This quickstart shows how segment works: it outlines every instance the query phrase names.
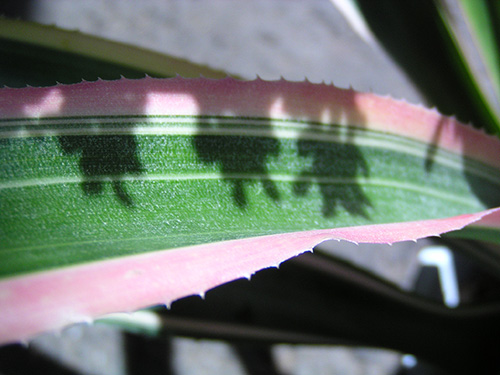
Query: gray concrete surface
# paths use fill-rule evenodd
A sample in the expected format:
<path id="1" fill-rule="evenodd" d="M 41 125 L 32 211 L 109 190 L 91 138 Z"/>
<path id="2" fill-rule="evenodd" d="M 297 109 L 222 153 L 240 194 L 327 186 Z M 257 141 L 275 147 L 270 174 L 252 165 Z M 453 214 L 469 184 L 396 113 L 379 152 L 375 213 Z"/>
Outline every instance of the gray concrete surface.
<path id="1" fill-rule="evenodd" d="M 51 24 L 137 45 L 181 57 L 248 78 L 258 75 L 265 79 L 280 79 L 301 80 L 305 77 L 314 82 L 332 82 L 341 87 L 348 87 L 406 99 L 411 102 L 419 103 L 424 101 L 402 71 L 384 52 L 378 44 L 367 44 L 353 31 L 344 17 L 328 0 L 297 1 L 245 0 L 155 0 L 136 1 L 128 0 L 41 0 L 27 3 L 26 18 L 43 23 Z M 49 357 L 54 357 L 79 374 L 124 374 L 126 370 L 122 350 L 122 337 L 114 328 L 78 325 L 65 330 L 60 334 L 45 334 L 33 341 L 32 346 Z M 305 347 L 281 345 L 272 350 L 279 368 L 285 374 L 391 374 L 398 364 L 399 356 L 389 352 L 358 349 Z M 245 374 L 231 348 L 223 343 L 217 342 L 176 339 L 172 344 L 174 374 Z M 416 250 L 410 246 L 366 248 L 333 245 L 333 251 L 404 286 L 411 282 Z"/>
<path id="2" fill-rule="evenodd" d="M 385 94 L 421 103 L 422 99 L 401 70 L 397 67 L 378 45 L 367 45 L 350 27 L 340 12 L 327 0 L 311 0 L 305 1 L 291 0 L 216 0 L 208 1 L 186 0 L 163 1 L 103 0 L 90 0 L 77 2 L 73 0 L 38 0 L 32 4 L 31 19 L 42 23 L 51 24 L 137 45 L 188 59 L 249 78 L 258 75 L 265 79 L 278 79 L 282 76 L 291 80 L 301 80 L 306 77 L 313 82 L 332 82 L 338 86 Z"/>

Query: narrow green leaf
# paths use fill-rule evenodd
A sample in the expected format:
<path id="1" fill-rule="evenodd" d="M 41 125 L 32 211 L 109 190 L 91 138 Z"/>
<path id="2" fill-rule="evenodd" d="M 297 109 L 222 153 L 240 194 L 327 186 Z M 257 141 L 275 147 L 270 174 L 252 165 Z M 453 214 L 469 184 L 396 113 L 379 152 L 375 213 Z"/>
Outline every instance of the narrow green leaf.
<path id="1" fill-rule="evenodd" d="M 500 99 L 500 52 L 496 32 L 498 28 L 500 20 L 495 12 L 499 5 L 494 5 L 495 1 L 468 1 L 460 0 L 460 5 L 463 12 L 466 16 L 467 21 L 483 61 L 486 67 L 487 74 L 496 95 L 496 102 L 494 104 L 497 108 L 497 116 L 499 115 Z M 495 100 L 494 98 L 489 100 Z"/>
<path id="2" fill-rule="evenodd" d="M 223 72 L 171 56 L 77 32 L 34 23 L 8 19 L 0 17 L 0 64 L 1 70 L 0 77 L 7 86 L 24 86 L 26 82 L 15 82 L 16 73 L 27 78 L 30 85 L 42 85 L 53 84 L 52 77 L 57 77 L 59 82 L 70 83 L 99 78 L 116 79 L 122 74 L 130 78 L 139 78 L 147 74 L 158 77 L 169 77 L 180 75 L 187 77 L 199 77 L 200 75 L 211 78 L 223 78 L 228 75 Z M 7 75 L 3 77 L 6 71 Z"/>
<path id="3" fill-rule="evenodd" d="M 449 2 L 442 0 L 436 0 L 436 5 L 444 27 L 449 37 L 448 43 L 450 55 L 454 56 L 453 60 L 458 70 L 462 72 L 461 78 L 471 91 L 471 106 L 475 107 L 478 112 L 482 114 L 483 123 L 475 125 L 488 128 L 492 132 L 500 134 L 500 58 L 491 15 L 486 2 L 482 1 L 458 1 Z"/>

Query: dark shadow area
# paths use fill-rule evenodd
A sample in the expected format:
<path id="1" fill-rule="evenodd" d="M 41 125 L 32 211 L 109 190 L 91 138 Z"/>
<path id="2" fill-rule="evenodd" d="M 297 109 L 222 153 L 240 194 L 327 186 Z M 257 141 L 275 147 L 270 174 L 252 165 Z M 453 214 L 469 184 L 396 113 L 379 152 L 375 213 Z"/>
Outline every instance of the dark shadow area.
<path id="1" fill-rule="evenodd" d="M 441 289 L 439 277 L 439 273 L 438 268 L 434 267 L 425 266 L 420 268 L 415 284 L 413 286 L 413 292 L 425 297 L 438 303 L 442 303 L 444 301 L 444 297 Z"/>
<path id="2" fill-rule="evenodd" d="M 153 76 L 155 75 L 149 72 L 138 71 L 132 68 L 120 66 L 107 62 L 94 59 L 84 56 L 76 57 L 72 54 L 44 47 L 0 38 L 0 86 L 15 87 L 24 87 L 28 85 L 36 87 L 43 86 L 52 86 L 58 83 L 77 83 L 83 80 L 94 81 L 99 78 L 111 80 L 119 79 L 122 75 L 129 78 L 142 78 L 147 73 Z"/>
<path id="3" fill-rule="evenodd" d="M 285 375 L 277 369 L 276 365 L 272 356 L 271 347 L 266 345 L 261 345 L 250 343 L 237 343 L 233 345 L 233 347 L 240 359 L 247 375 Z"/>
<path id="4" fill-rule="evenodd" d="M 471 171 L 472 172 L 466 172 L 465 175 L 469 184 L 471 189 L 477 198 L 488 208 L 492 208 L 500 206 L 500 183 L 496 182 L 496 183 L 482 177 Z M 498 172 L 493 170 L 493 167 L 491 167 L 491 175 L 492 179 L 496 178 Z"/>
<path id="5" fill-rule="evenodd" d="M 208 292 L 205 301 L 195 298 L 185 298 L 173 303 L 171 311 L 166 312 L 167 316 L 178 316 L 205 321 L 208 326 L 212 322 L 227 322 L 260 329 L 266 328 L 281 332 L 302 334 L 323 343 L 335 344 L 341 342 L 363 346 L 387 348 L 414 355 L 453 374 L 496 374 L 498 353 L 500 349 L 500 304 L 494 304 L 467 306 L 451 309 L 400 289 L 344 262 L 329 257 L 307 254 L 282 264 L 279 270 L 265 270 L 257 273 L 250 282 L 241 280 L 221 286 Z M 268 337 L 264 342 L 274 342 Z"/>
<path id="6" fill-rule="evenodd" d="M 494 170 L 494 167 L 490 167 L 491 179 L 485 177 L 474 173 L 474 168 L 477 168 L 473 165 L 468 167 L 469 171 L 466 170 L 465 175 L 472 191 L 477 198 L 488 208 L 492 208 L 500 206 L 500 182 L 492 182 L 496 179 L 498 172 Z M 464 160 L 464 164 L 468 162 L 467 160 Z"/>
<path id="7" fill-rule="evenodd" d="M 393 375 L 453 375 L 454 373 L 436 367 L 417 359 L 417 364 L 411 368 L 402 367 L 396 371 Z"/>
<path id="8" fill-rule="evenodd" d="M 500 300 L 500 279 L 497 273 L 489 269 L 488 259 L 470 258 L 471 253 L 476 253 L 480 252 L 481 243 L 473 241 L 460 241 L 445 239 L 440 239 L 440 243 L 442 242 L 450 248 L 456 250 L 452 252 L 457 281 L 459 289 L 460 306 L 464 307 L 485 304 L 497 304 Z M 444 301 L 441 284 L 439 278 L 438 269 L 434 267 L 425 266 L 421 268 L 413 288 L 413 291 L 422 296 L 435 301 Z M 416 366 L 410 367 L 402 367 L 393 375 L 446 375 L 450 373 L 434 366 L 418 358 Z M 491 359 L 491 364 L 492 368 L 500 368 L 500 360 Z M 497 313 L 497 318 L 500 318 L 500 313 Z"/>
<path id="9" fill-rule="evenodd" d="M 32 9 L 33 0 L 3 0 L 0 3 L 0 16 L 4 16 L 10 18 L 26 20 L 29 20 L 31 15 Z"/>
<path id="10" fill-rule="evenodd" d="M 488 12 L 490 16 L 490 24 L 493 29 L 495 41 L 496 41 L 497 46 L 500 45 L 500 25 L 498 21 L 498 14 L 500 14 L 500 4 L 495 0 L 486 0 L 488 9 Z"/>
<path id="11" fill-rule="evenodd" d="M 267 161 L 270 156 L 277 156 L 279 152 L 279 144 L 277 140 L 272 138 L 237 136 L 220 136 L 196 135 L 193 140 L 196 151 L 200 160 L 205 163 L 218 165 L 223 178 L 232 184 L 232 193 L 234 202 L 241 208 L 245 208 L 248 204 L 247 194 L 245 192 L 245 184 L 249 182 L 243 177 L 247 176 L 250 178 L 254 176 L 259 180 L 266 193 L 272 200 L 276 202 L 280 199 L 278 190 L 274 182 L 269 179 L 269 173 L 266 165 Z M 199 126 L 199 132 L 203 133 L 209 129 L 214 129 L 218 125 L 206 125 L 202 123 Z"/>
<path id="12" fill-rule="evenodd" d="M 130 135 L 103 135 L 99 136 L 60 136 L 59 141 L 62 149 L 67 155 L 75 154 L 79 154 L 79 167 L 83 177 L 82 189 L 86 195 L 97 195 L 103 193 L 105 181 L 102 180 L 103 178 L 110 181 L 114 193 L 123 205 L 131 208 L 134 204 L 132 198 L 127 192 L 123 184 L 122 179 L 128 175 L 136 175 L 142 173 L 142 167 L 137 155 L 137 145 L 134 136 Z"/>
<path id="13" fill-rule="evenodd" d="M 461 239 L 457 239 L 445 236 L 440 240 L 444 245 L 453 250 L 453 255 L 454 263 L 460 290 L 460 303 L 464 305 L 471 305 L 483 303 L 494 303 L 500 301 L 500 246 L 486 242 Z"/>
<path id="14" fill-rule="evenodd" d="M 79 375 L 80 373 L 66 367 L 62 364 L 47 357 L 31 349 L 21 345 L 13 344 L 13 345 L 0 346 L 0 374 L 5 375 L 32 374 L 35 375 L 40 374 L 63 375 Z"/>
<path id="15" fill-rule="evenodd" d="M 442 136 L 443 127 L 445 126 L 446 119 L 442 118 L 436 126 L 436 130 L 433 135 L 431 143 L 427 146 L 427 150 L 425 162 L 424 166 L 427 173 L 429 173 L 432 171 L 437 151 L 438 151 L 438 146 L 434 146 L 440 143 L 439 142 Z"/>
<path id="16" fill-rule="evenodd" d="M 462 304 L 492 303 L 500 301 L 500 277 L 498 273 L 489 272 L 485 272 L 481 264 L 463 253 L 457 251 L 453 253 L 456 272 L 458 276 L 460 292 L 460 299 Z M 471 251 L 481 252 L 480 244 L 472 241 L 468 243 L 472 246 Z"/>
<path id="17" fill-rule="evenodd" d="M 124 348 L 126 364 L 126 375 L 173 375 L 174 373 L 172 366 L 171 349 L 171 341 L 169 337 L 154 338 L 138 334 L 128 333 L 124 333 Z"/>
<path id="18" fill-rule="evenodd" d="M 357 147 L 349 143 L 354 139 L 351 135 L 344 143 L 323 143 L 299 139 L 298 144 L 299 156 L 312 159 L 312 167 L 301 172 L 300 176 L 294 187 L 294 193 L 300 196 L 307 194 L 313 182 L 318 183 L 323 200 L 322 214 L 326 217 L 332 217 L 340 206 L 352 214 L 367 217 L 366 207 L 371 205 L 356 179 L 360 175 L 368 178 L 368 167 L 363 157 Z M 327 179 L 338 179 L 338 183 L 327 183 Z"/>

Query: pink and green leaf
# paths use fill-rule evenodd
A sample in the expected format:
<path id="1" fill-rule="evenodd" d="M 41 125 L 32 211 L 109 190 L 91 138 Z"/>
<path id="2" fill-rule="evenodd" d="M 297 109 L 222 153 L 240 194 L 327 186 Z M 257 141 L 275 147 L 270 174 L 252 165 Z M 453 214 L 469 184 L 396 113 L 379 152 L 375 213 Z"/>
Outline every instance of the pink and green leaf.
<path id="1" fill-rule="evenodd" d="M 172 78 L 166 80 L 147 78 L 138 80 L 101 81 L 41 88 L 5 89 L 0 90 L 0 320 L 0 342 L 29 338 L 38 332 L 117 311 L 127 311 L 171 301 L 190 294 L 202 294 L 209 288 L 279 263 L 302 252 L 327 239 L 342 239 L 357 242 L 389 243 L 451 232 L 476 222 L 498 233 L 498 211 L 490 208 L 500 206 L 500 141 L 426 109 L 374 95 L 307 83 Z"/>

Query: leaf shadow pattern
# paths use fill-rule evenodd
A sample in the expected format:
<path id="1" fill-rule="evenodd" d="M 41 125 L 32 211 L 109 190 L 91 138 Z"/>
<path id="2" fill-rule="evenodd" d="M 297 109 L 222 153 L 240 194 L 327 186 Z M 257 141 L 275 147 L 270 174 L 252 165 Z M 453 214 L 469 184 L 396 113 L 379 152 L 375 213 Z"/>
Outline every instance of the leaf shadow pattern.
<path id="1" fill-rule="evenodd" d="M 137 153 L 137 143 L 134 136 L 129 134 L 121 134 L 117 135 L 96 135 L 60 136 L 58 137 L 60 145 L 65 154 L 79 154 L 79 168 L 82 174 L 83 180 L 81 184 L 82 189 L 87 196 L 103 194 L 105 182 L 109 180 L 112 186 L 113 191 L 117 198 L 124 206 L 133 207 L 134 203 L 132 197 L 126 190 L 123 183 L 123 178 L 127 175 L 136 175 L 141 173 L 143 169 L 139 160 Z"/>
<path id="2" fill-rule="evenodd" d="M 94 85 L 105 85 L 106 81 L 98 80 L 96 82 L 84 81 L 76 85 L 58 84 L 54 86 L 38 88 L 28 87 L 19 92 L 13 91 L 8 109 L 17 116 L 25 116 L 30 120 L 23 125 L 10 127 L 12 131 L 19 134 L 13 137 L 21 139 L 27 135 L 31 138 L 42 141 L 53 138 L 64 156 L 77 155 L 78 161 L 79 176 L 84 194 L 90 197 L 103 194 L 107 183 L 111 185 L 114 194 L 122 205 L 129 208 L 134 206 L 134 200 L 125 187 L 124 181 L 127 177 L 141 174 L 145 171 L 139 158 L 134 121 L 122 122 L 120 116 L 123 107 L 133 114 L 143 113 L 145 104 L 145 94 L 132 92 L 122 89 L 121 95 L 95 95 L 92 90 Z M 114 116 L 113 111 L 117 111 L 118 117 Z"/>
<path id="3" fill-rule="evenodd" d="M 442 117 L 436 126 L 436 129 L 433 135 L 432 140 L 428 145 L 426 155 L 424 167 L 427 173 L 433 172 L 432 171 L 435 161 L 436 156 L 438 149 L 437 145 L 442 137 L 442 133 L 446 122 L 447 121 L 445 117 Z"/>
<path id="4" fill-rule="evenodd" d="M 277 156 L 279 152 L 279 144 L 276 139 L 244 136 L 229 136 L 205 135 L 212 130 L 217 130 L 220 125 L 208 125 L 199 123 L 199 134 L 194 137 L 193 142 L 199 159 L 205 163 L 219 165 L 222 178 L 228 181 L 232 184 L 232 194 L 235 204 L 242 209 L 248 207 L 248 200 L 245 191 L 245 181 L 244 176 L 252 176 L 258 178 L 266 193 L 275 203 L 281 199 L 277 188 L 274 182 L 269 179 L 269 175 L 266 164 L 267 159 L 271 156 Z"/>
<path id="5" fill-rule="evenodd" d="M 239 209 L 246 209 L 249 204 L 247 191 L 245 186 L 256 180 L 262 187 L 266 195 L 277 204 L 280 200 L 280 195 L 275 182 L 271 179 L 268 165 L 270 158 L 278 156 L 281 151 L 279 141 L 273 134 L 269 116 L 260 116 L 256 119 L 253 113 L 246 112 L 255 102 L 255 95 L 259 94 L 259 89 L 253 90 L 261 80 L 243 82 L 227 78 L 218 82 L 212 81 L 213 85 L 223 89 L 227 97 L 215 97 L 213 92 L 209 90 L 192 91 L 191 95 L 197 102 L 199 113 L 203 115 L 198 117 L 197 130 L 192 142 L 199 160 L 205 164 L 217 166 L 222 178 L 232 185 L 232 199 Z M 265 112 L 269 106 L 272 96 L 266 95 L 261 95 L 259 104 Z M 237 103 L 230 99 L 234 90 L 238 91 L 237 95 L 241 98 L 241 102 Z M 258 125 L 254 127 L 248 125 L 248 120 L 257 121 Z M 218 109 L 214 112 L 214 105 Z"/>
<path id="6" fill-rule="evenodd" d="M 310 93 L 309 103 L 307 107 L 297 105 L 292 101 L 285 104 L 285 111 L 296 118 L 305 120 L 304 125 L 297 138 L 297 151 L 299 157 L 310 160 L 309 166 L 303 168 L 296 179 L 293 187 L 294 195 L 303 196 L 311 192 L 313 184 L 317 184 L 322 198 L 322 215 L 328 218 L 334 216 L 341 207 L 351 214 L 368 218 L 368 214 L 366 208 L 371 206 L 370 201 L 363 191 L 358 178 L 369 178 L 369 167 L 359 147 L 355 144 L 356 130 L 355 126 L 361 128 L 365 122 L 364 117 L 357 108 L 355 100 L 355 92 L 351 90 L 343 90 L 342 95 L 338 95 L 338 89 L 323 84 L 315 87 L 314 93 Z M 313 120 L 318 118 L 322 121 Z"/>
<path id="7" fill-rule="evenodd" d="M 233 185 L 233 199 L 239 208 L 247 208 L 248 200 L 245 191 L 245 176 L 259 180 L 267 196 L 277 204 L 280 200 L 280 195 L 269 168 L 270 159 L 279 157 L 282 152 L 280 140 L 274 133 L 278 127 L 274 126 L 274 121 L 292 122 L 291 128 L 285 128 L 285 133 L 291 131 L 295 133 L 297 155 L 305 159 L 312 158 L 313 162 L 309 169 L 297 170 L 297 165 L 305 165 L 301 163 L 289 168 L 295 169 L 290 173 L 297 177 L 291 189 L 296 196 L 304 196 L 309 193 L 313 184 L 318 184 L 323 203 L 322 213 L 324 217 L 333 217 L 339 204 L 351 214 L 368 217 L 365 207 L 371 205 L 356 179 L 360 172 L 363 176 L 368 177 L 368 166 L 354 142 L 355 132 L 346 127 L 344 137 L 337 137 L 335 142 L 328 141 L 324 142 L 321 137 L 324 132 L 330 138 L 337 127 L 318 123 L 318 119 L 326 113 L 332 118 L 327 124 L 334 124 L 343 117 L 363 125 L 363 119 L 354 102 L 354 91 L 345 91 L 341 96 L 337 90 L 325 85 L 314 85 L 308 82 L 264 81 L 260 80 L 241 82 L 227 79 L 225 84 L 230 84 L 232 88 L 224 88 L 227 95 L 226 103 L 219 99 L 218 117 L 210 116 L 214 99 L 210 99 L 210 93 L 206 92 L 204 98 L 198 93 L 193 93 L 200 107 L 200 113 L 207 116 L 200 118 L 197 124 L 197 133 L 192 140 L 199 160 L 207 164 L 219 164 L 221 176 Z M 231 100 L 231 89 L 241 89 L 238 95 L 243 105 Z M 219 116 L 222 112 L 228 116 Z"/>
<path id="8" fill-rule="evenodd" d="M 120 203 L 129 208 L 135 206 L 133 198 L 127 191 L 125 181 L 135 176 L 145 174 L 157 164 L 169 165 L 175 162 L 155 160 L 145 168 L 141 163 L 138 152 L 140 131 L 155 123 L 155 116 L 179 119 L 185 116 L 194 117 L 195 125 L 191 143 L 201 167 L 213 171 L 231 186 L 232 200 L 237 207 L 243 210 L 249 207 L 249 191 L 257 186 L 279 209 L 285 194 L 294 194 L 299 197 L 311 193 L 311 187 L 317 184 L 323 202 L 322 214 L 326 217 L 334 217 L 340 205 L 351 214 L 367 216 L 366 208 L 370 203 L 357 179 L 360 175 L 368 177 L 368 167 L 361 152 L 355 143 L 356 131 L 340 123 L 362 127 L 365 120 L 355 104 L 355 91 L 341 90 L 325 84 L 317 85 L 306 82 L 266 81 L 239 81 L 230 78 L 219 80 L 173 78 L 165 81 L 147 78 L 139 80 L 127 80 L 86 82 L 73 86 L 56 86 L 33 92 L 18 111 L 40 119 L 36 136 L 44 136 L 45 128 L 50 136 L 56 135 L 59 146 L 65 156 L 78 155 L 78 166 L 82 180 L 81 187 L 86 196 L 101 195 L 109 183 Z M 70 128 L 53 121 L 55 117 L 72 116 Z M 295 153 L 291 166 L 285 165 L 282 156 Z M 291 190 L 279 191 L 287 183 Z M 162 104 L 167 98 L 170 104 L 166 107 Z"/>
<path id="9" fill-rule="evenodd" d="M 321 143 L 300 138 L 297 145 L 299 156 L 312 159 L 311 167 L 303 170 L 294 185 L 295 195 L 304 196 L 311 188 L 312 183 L 318 183 L 323 200 L 322 214 L 326 217 L 332 217 L 340 205 L 350 213 L 365 217 L 369 217 L 365 208 L 371 204 L 356 181 L 356 177 L 360 174 L 364 177 L 368 177 L 368 167 L 363 157 L 357 147 L 349 143 L 354 139 L 351 133 L 343 143 Z"/>
<path id="10" fill-rule="evenodd" d="M 446 117 L 442 116 L 437 122 L 435 128 L 431 141 L 427 147 L 425 162 L 425 170 L 427 174 L 433 173 L 434 166 L 442 144 L 448 139 L 460 139 L 462 150 L 461 156 L 463 173 L 473 193 L 487 209 L 500 206 L 500 197 L 499 192 L 500 184 L 500 180 L 496 177 L 496 173 L 493 166 L 488 167 L 487 163 L 483 164 L 474 160 L 482 151 L 491 153 L 496 156 L 496 151 L 490 151 L 497 147 L 491 144 L 494 138 L 485 138 L 483 133 L 474 131 L 471 127 L 467 128 L 469 132 L 467 136 L 458 134 L 460 133 L 455 128 L 455 118 Z"/>

